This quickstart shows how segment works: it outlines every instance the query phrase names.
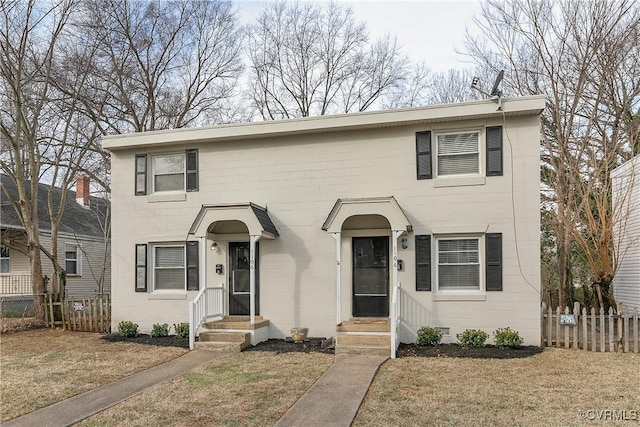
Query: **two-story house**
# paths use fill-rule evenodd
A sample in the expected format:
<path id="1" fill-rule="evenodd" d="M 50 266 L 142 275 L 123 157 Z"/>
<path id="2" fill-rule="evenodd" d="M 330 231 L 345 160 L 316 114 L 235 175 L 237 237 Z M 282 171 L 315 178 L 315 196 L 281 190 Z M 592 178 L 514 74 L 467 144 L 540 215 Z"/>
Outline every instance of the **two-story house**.
<path id="1" fill-rule="evenodd" d="M 455 342 L 456 334 L 470 327 L 489 331 L 509 325 L 523 336 L 526 344 L 540 344 L 539 166 L 540 114 L 546 102 L 542 96 L 494 100 L 394 110 L 119 135 L 105 138 L 102 144 L 112 152 L 112 320 L 114 328 L 122 320 L 134 321 L 148 332 L 154 323 L 188 322 L 191 305 L 193 329 L 209 316 L 246 316 L 252 342 L 288 336 L 292 327 L 307 327 L 311 336 L 343 338 L 344 346 L 354 342 L 349 336 L 373 334 L 364 324 L 381 324 L 380 334 L 392 337 L 392 342 L 414 342 L 420 326 L 440 327 L 446 342 Z"/>

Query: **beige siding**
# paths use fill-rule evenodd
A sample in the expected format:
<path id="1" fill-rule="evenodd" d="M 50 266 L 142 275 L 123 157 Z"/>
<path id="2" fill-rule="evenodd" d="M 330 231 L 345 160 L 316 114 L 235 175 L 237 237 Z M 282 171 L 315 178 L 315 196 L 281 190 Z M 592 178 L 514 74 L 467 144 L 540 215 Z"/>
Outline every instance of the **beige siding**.
<path id="1" fill-rule="evenodd" d="M 164 300 L 159 293 L 134 293 L 134 247 L 136 243 L 183 241 L 202 204 L 252 202 L 266 207 L 280 234 L 276 240 L 261 240 L 260 281 L 260 314 L 270 320 L 270 337 L 287 337 L 291 327 L 310 327 L 309 336 L 334 336 L 336 323 L 335 240 L 320 228 L 337 199 L 394 196 L 413 226 L 407 250 L 399 249 L 398 255 L 406 267 L 397 273 L 405 291 L 402 341 L 413 341 L 418 328 L 424 325 L 450 327 L 454 341 L 456 333 L 467 328 L 482 328 L 490 332 L 496 328 L 510 326 L 520 331 L 528 344 L 540 344 L 539 302 L 539 120 L 537 116 L 507 118 L 506 126 L 501 119 L 453 121 L 445 123 L 256 139 L 251 138 L 199 144 L 199 191 L 179 196 L 181 200 L 168 202 L 153 196 L 134 197 L 134 154 L 178 152 L 194 146 L 177 143 L 169 147 L 114 151 L 112 157 L 113 255 L 113 324 L 126 320 L 134 321 L 145 331 L 158 322 L 176 323 L 187 321 L 189 303 L 196 292 L 177 293 Z M 478 232 L 503 232 L 503 292 L 481 292 L 482 301 L 443 293 L 415 291 L 414 234 Z M 468 180 L 416 180 L 415 132 L 424 130 L 445 131 L 481 128 L 504 124 L 509 137 L 504 139 L 504 176 L 482 178 L 482 185 L 470 185 Z M 372 235 L 381 231 L 360 231 L 342 234 L 342 318 L 349 318 L 351 311 L 351 237 L 358 233 Z M 210 286 L 226 283 L 226 243 L 223 238 L 220 252 L 211 251 L 207 243 L 207 280 Z M 213 271 L 216 263 L 225 264 L 225 274 L 218 275 Z M 516 255 L 516 231 L 519 251 Z"/>
<path id="2" fill-rule="evenodd" d="M 616 301 L 630 307 L 640 309 L 640 155 L 616 169 L 612 174 L 614 208 L 616 243 L 616 249 L 619 255 L 618 268 L 614 280 L 614 292 Z"/>

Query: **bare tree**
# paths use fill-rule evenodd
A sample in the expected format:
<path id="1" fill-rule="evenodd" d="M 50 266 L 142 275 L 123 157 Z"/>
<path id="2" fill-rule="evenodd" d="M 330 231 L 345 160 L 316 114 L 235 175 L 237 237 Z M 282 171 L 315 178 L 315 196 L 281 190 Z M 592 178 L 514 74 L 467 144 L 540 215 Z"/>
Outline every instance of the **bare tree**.
<path id="1" fill-rule="evenodd" d="M 548 96 L 547 106 L 542 118 L 542 177 L 544 220 L 548 220 L 553 231 L 558 272 L 558 298 L 560 304 L 570 304 L 574 297 L 572 258 L 578 248 L 590 269 L 593 286 L 584 284 L 582 291 L 585 302 L 607 307 L 612 301 L 611 281 L 616 271 L 618 248 L 614 248 L 612 224 L 622 212 L 614 212 L 611 203 L 610 170 L 633 154 L 638 130 L 637 122 L 638 100 L 640 93 L 640 68 L 638 64 L 639 16 L 640 9 L 637 2 L 627 0 L 606 2 L 512 0 L 508 2 L 489 0 L 483 4 L 482 15 L 476 21 L 484 36 L 480 38 L 468 36 L 467 47 L 469 55 L 482 67 L 488 70 L 507 69 L 505 87 L 508 94 L 525 95 L 542 93 Z"/>
<path id="2" fill-rule="evenodd" d="M 250 71 L 249 75 L 250 97 L 255 108 L 264 120 L 362 111 L 384 103 L 397 105 L 415 102 L 415 97 L 409 101 L 397 99 L 402 87 L 408 83 L 422 84 L 425 68 L 415 68 L 416 79 L 411 80 L 411 65 L 407 57 L 403 55 L 395 39 L 389 36 L 370 44 L 365 24 L 356 20 L 350 8 L 332 2 L 326 5 L 307 3 L 279 1 L 267 4 L 255 24 L 248 28 L 247 51 Z"/>
<path id="3" fill-rule="evenodd" d="M 88 116 L 101 123 L 103 134 L 185 127 L 227 121 L 227 114 L 234 107 L 227 102 L 235 90 L 238 77 L 242 70 L 240 51 L 242 37 L 231 2 L 223 0 L 201 1 L 162 1 L 93 0 L 86 3 L 87 11 L 74 22 L 83 38 L 90 40 L 99 48 L 93 62 L 89 64 L 93 73 L 91 81 L 86 85 L 83 100 L 86 105 Z"/>

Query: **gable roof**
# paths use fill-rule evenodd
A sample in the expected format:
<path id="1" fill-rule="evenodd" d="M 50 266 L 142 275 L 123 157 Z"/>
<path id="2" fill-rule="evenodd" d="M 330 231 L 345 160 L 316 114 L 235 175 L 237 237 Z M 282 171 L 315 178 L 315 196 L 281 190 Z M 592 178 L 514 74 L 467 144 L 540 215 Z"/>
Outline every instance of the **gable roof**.
<path id="1" fill-rule="evenodd" d="M 502 99 L 500 105 L 491 100 L 487 100 L 420 107 L 319 116 L 237 124 L 230 124 L 205 127 L 184 128 L 104 136 L 102 140 L 103 147 L 112 151 L 142 147 L 161 147 L 179 142 L 185 144 L 207 143 L 214 141 L 230 141 L 248 138 L 257 139 L 353 130 L 369 129 L 477 119 L 501 118 L 518 116 L 539 115 L 545 106 L 546 97 L 541 95 Z"/>
<path id="2" fill-rule="evenodd" d="M 90 198 L 90 209 L 84 208 L 76 202 L 76 195 L 74 191 L 53 187 L 53 204 L 54 210 L 58 209 L 64 190 L 67 194 L 65 209 L 59 228 L 59 232 L 84 236 L 104 238 L 104 233 L 102 225 L 96 209 L 103 213 L 108 204 L 106 200 L 95 197 Z M 6 190 L 13 201 L 18 198 L 17 188 L 11 178 L 4 174 L 0 174 L 1 179 L 4 189 L 0 191 L 0 227 L 5 228 L 23 229 L 24 228 L 14 208 L 7 197 Z M 47 195 L 49 188 L 49 184 L 38 183 L 38 209 L 39 227 L 41 231 L 51 231 Z M 27 191 L 29 191 L 29 181 L 26 181 Z"/>

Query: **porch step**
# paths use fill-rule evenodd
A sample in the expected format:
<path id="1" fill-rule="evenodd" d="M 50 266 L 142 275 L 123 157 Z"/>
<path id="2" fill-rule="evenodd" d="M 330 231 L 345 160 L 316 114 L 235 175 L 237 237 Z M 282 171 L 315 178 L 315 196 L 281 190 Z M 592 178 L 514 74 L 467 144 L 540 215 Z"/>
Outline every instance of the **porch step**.
<path id="1" fill-rule="evenodd" d="M 250 333 L 242 332 L 223 332 L 208 331 L 199 333 L 199 340 L 196 344 L 196 348 L 213 351 L 228 352 L 239 352 L 250 345 L 251 335 Z"/>
<path id="2" fill-rule="evenodd" d="M 387 333 L 391 331 L 390 320 L 387 318 L 352 318 L 337 325 L 337 332 L 378 332 L 382 333 L 387 332 Z"/>
<path id="3" fill-rule="evenodd" d="M 249 316 L 226 316 L 223 318 L 218 320 L 207 322 L 202 325 L 202 328 L 212 330 L 253 330 L 264 327 L 269 325 L 269 321 L 260 316 L 255 316 L 255 322 L 252 326 Z"/>
<path id="4" fill-rule="evenodd" d="M 390 354 L 390 347 L 388 346 L 383 347 L 377 346 L 335 346 L 335 355 L 353 354 L 357 355 L 378 356 L 384 356 L 388 357 Z"/>
<path id="5" fill-rule="evenodd" d="M 346 335 L 338 334 L 336 341 L 336 348 L 343 346 L 347 347 L 351 346 L 378 347 L 383 347 L 390 350 L 391 340 L 390 335 L 368 335 L 352 334 Z"/>

